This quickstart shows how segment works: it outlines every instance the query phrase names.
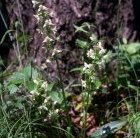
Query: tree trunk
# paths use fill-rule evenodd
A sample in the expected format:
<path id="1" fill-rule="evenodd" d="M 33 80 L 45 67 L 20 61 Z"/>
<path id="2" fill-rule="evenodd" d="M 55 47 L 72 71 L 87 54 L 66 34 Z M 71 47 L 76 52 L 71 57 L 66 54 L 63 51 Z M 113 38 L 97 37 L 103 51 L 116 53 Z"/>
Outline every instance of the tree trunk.
<path id="1" fill-rule="evenodd" d="M 87 22 L 92 22 L 95 26 L 93 33 L 95 33 L 99 38 L 104 37 L 109 37 L 111 41 L 118 38 L 125 38 L 131 41 L 139 40 L 139 33 L 140 27 L 139 23 L 138 14 L 140 3 L 138 0 L 116 0 L 112 1 L 108 0 L 79 0 L 81 1 L 73 0 L 41 0 L 43 1 L 45 6 L 49 8 L 51 16 L 53 16 L 51 18 L 53 22 L 56 26 L 58 35 L 60 35 L 63 41 L 67 42 L 71 42 L 75 37 L 75 30 L 74 25 L 80 25 L 84 22 L 89 21 Z M 31 0 L 21 0 L 23 1 L 18 0 L 12 1 L 14 0 L 6 0 L 6 6 L 8 10 L 11 26 L 12 29 L 15 24 L 15 22 L 20 20 L 23 24 L 24 31 L 31 37 L 29 44 L 33 49 L 37 49 L 40 45 L 41 48 L 41 36 L 37 33 L 36 28 L 37 30 L 37 24 L 34 18 L 35 10 L 33 7 Z"/>
<path id="2" fill-rule="evenodd" d="M 15 31 L 13 34 L 14 36 L 16 31 L 20 37 L 17 39 L 21 39 L 20 47 L 24 48 L 22 49 L 26 49 L 28 50 L 24 52 L 29 52 L 24 54 L 30 54 L 28 55 L 33 57 L 32 58 L 37 60 L 38 64 L 40 64 L 40 59 L 41 53 L 42 42 L 43 40 L 41 34 L 37 32 L 38 26 L 35 17 L 34 18 L 35 12 L 35 8 L 34 10 L 33 5 L 31 1 L 32 0 L 5 0 L 6 2 L 6 6 L 9 14 L 10 22 L 10 29 L 14 30 Z M 13 51 L 12 52 L 13 54 L 11 55 L 14 55 Z"/>
<path id="3" fill-rule="evenodd" d="M 91 22 L 95 25 L 95 28 L 93 32 L 94 33 L 100 38 L 105 37 L 107 38 L 108 44 L 110 44 L 114 43 L 115 39 L 121 38 L 125 38 L 130 41 L 134 41 L 139 39 L 138 34 L 139 30 L 140 30 L 138 26 L 138 16 L 136 11 L 138 11 L 138 3 L 140 7 L 140 2 L 138 2 L 138 0 L 131 1 L 133 0 L 112 0 L 114 1 L 106 0 L 79 0 L 81 1 L 73 0 L 44 0 L 45 5 L 49 8 L 51 13 L 53 13 L 52 18 L 55 25 L 57 26 L 58 32 L 65 41 L 71 41 L 74 36 L 75 36 L 74 29 L 73 25 L 79 25 L 86 21 Z"/>
<path id="4" fill-rule="evenodd" d="M 80 76 L 74 76 L 76 74 L 70 73 L 70 69 L 77 65 L 81 65 L 81 55 L 79 49 L 75 47 L 75 38 L 77 38 L 75 31 L 74 25 L 80 25 L 85 22 L 91 22 L 95 27 L 92 31 L 99 39 L 104 37 L 104 44 L 106 48 L 110 48 L 117 41 L 122 39 L 120 38 L 125 38 L 130 41 L 135 41 L 140 39 L 140 21 L 138 15 L 140 4 L 139 0 L 112 0 L 114 1 L 108 0 L 41 0 L 44 4 L 49 10 L 50 15 L 53 22 L 57 29 L 57 35 L 60 35 L 61 41 L 60 47 L 61 47 L 67 50 L 67 52 L 63 52 L 59 61 L 61 67 L 61 71 L 63 75 L 64 82 L 68 83 L 75 78 Z M 42 42 L 43 40 L 41 35 L 37 31 L 38 26 L 34 18 L 35 10 L 31 1 L 32 0 L 5 0 L 7 9 L 9 14 L 10 22 L 10 29 L 15 29 L 15 22 L 17 25 L 17 21 L 24 24 L 20 25 L 16 29 L 21 32 L 25 32 L 28 36 L 30 38 L 27 44 L 28 51 L 37 61 L 40 66 L 43 59 L 42 56 L 44 57 L 42 47 Z M 51 80 L 58 79 L 57 70 L 54 62 L 52 62 L 46 70 L 47 78 L 48 76 Z"/>

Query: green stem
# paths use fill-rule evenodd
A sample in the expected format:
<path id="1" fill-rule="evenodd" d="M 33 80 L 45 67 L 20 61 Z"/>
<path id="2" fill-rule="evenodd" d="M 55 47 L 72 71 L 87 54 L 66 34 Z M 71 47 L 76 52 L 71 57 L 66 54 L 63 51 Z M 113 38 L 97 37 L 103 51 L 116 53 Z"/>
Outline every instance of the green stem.
<path id="1" fill-rule="evenodd" d="M 70 119 L 71 121 L 70 117 L 68 113 L 68 108 L 66 100 L 65 90 L 64 89 L 63 80 L 61 74 L 59 63 L 57 57 L 55 57 L 55 62 L 56 60 L 57 68 L 59 77 L 60 81 L 59 79 L 60 83 L 61 89 L 62 90 L 63 100 L 64 101 L 66 114 L 69 127 L 70 127 L 70 131 L 71 131 L 71 127 L 72 125 Z M 71 138 L 70 134 L 68 137 Z"/>

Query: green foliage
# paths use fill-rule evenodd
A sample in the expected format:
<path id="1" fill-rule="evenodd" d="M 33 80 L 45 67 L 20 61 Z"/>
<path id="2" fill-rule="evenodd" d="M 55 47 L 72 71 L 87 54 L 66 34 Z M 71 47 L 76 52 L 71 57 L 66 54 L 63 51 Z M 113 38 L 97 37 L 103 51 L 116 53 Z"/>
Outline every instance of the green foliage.
<path id="1" fill-rule="evenodd" d="M 128 43 L 126 39 L 123 38 L 123 44 L 119 43 L 114 51 L 107 51 L 104 47 L 102 38 L 98 40 L 96 35 L 90 32 L 92 26 L 88 23 L 83 23 L 80 27 L 74 25 L 76 33 L 82 33 L 86 36 L 76 40 L 76 43 L 79 48 L 83 49 L 83 58 L 84 66 L 77 68 L 71 70 L 81 72 L 82 78 L 82 91 L 79 97 L 81 97 L 81 101 L 75 101 L 71 103 L 68 99 L 70 94 L 66 93 L 62 81 L 59 65 L 56 54 L 60 53 L 62 51 L 57 49 L 52 50 L 53 45 L 56 40 L 60 40 L 55 36 L 56 30 L 49 17 L 48 9 L 38 0 L 32 0 L 34 6 L 36 10 L 36 14 L 35 17 L 39 26 L 38 32 L 43 35 L 44 39 L 43 44 L 49 46 L 49 51 L 52 59 L 55 59 L 58 67 L 59 81 L 51 83 L 44 80 L 41 73 L 34 67 L 30 65 L 23 67 L 22 60 L 22 54 L 27 54 L 27 44 L 29 35 L 25 34 L 21 18 L 14 24 L 16 29 L 15 32 L 17 33 L 16 40 L 19 45 L 14 45 L 15 52 L 18 59 L 21 70 L 12 72 L 14 73 L 1 72 L 0 77 L 1 81 L 0 86 L 0 99 L 1 97 L 0 106 L 0 137 L 17 138 L 39 138 L 60 137 L 75 138 L 72 134 L 74 126 L 72 121 L 69 115 L 70 106 L 76 109 L 76 114 L 81 111 L 80 117 L 82 117 L 80 124 L 81 126 L 73 132 L 79 133 L 78 136 L 86 138 L 87 124 L 86 120 L 88 115 L 88 110 L 91 105 L 95 95 L 102 94 L 108 94 L 115 91 L 119 96 L 120 91 L 126 91 L 130 96 L 123 99 L 127 105 L 127 109 L 131 105 L 135 109 L 131 110 L 130 118 L 128 120 L 130 127 L 129 134 L 139 137 L 140 122 L 138 109 L 140 89 L 139 85 L 140 77 L 140 43 Z M 110 133 L 114 133 L 122 128 L 126 123 L 126 121 L 114 121 L 102 126 L 93 133 L 91 137 L 103 136 L 103 129 L 109 127 L 109 132 L 105 133 L 106 137 Z M 7 34 L 9 35 L 14 30 L 8 30 L 0 41 L 0 44 L 2 44 Z M 127 98 L 131 100 L 132 96 L 135 97 L 133 101 L 127 101 Z M 4 66 L 3 62 L 0 58 L 0 65 Z M 18 28 L 19 28 L 24 32 L 18 33 Z M 115 87 L 110 90 L 109 86 L 113 86 Z M 75 102 L 79 102 L 77 106 Z M 118 105 L 120 104 L 118 100 Z"/>
<path id="2" fill-rule="evenodd" d="M 125 97 L 130 100 L 135 104 L 133 104 L 131 110 L 127 109 L 132 113 L 135 114 L 135 109 L 137 112 L 137 110 L 139 103 L 139 98 L 140 86 L 139 88 L 140 72 L 140 43 L 136 42 L 137 43 L 127 43 L 127 40 L 123 39 L 124 44 L 119 43 L 117 48 L 116 46 L 115 51 L 115 52 L 111 51 L 107 51 L 103 46 L 102 44 L 102 40 L 97 40 L 97 38 L 92 34 L 87 33 L 89 34 L 86 35 L 91 39 L 83 40 L 77 40 L 77 45 L 84 50 L 83 58 L 84 64 L 82 72 L 79 67 L 79 70 L 83 76 L 82 81 L 83 93 L 88 93 L 89 97 L 91 97 L 87 100 L 91 101 L 92 97 L 91 95 L 102 93 L 106 94 L 109 93 L 114 92 L 118 93 L 117 96 L 123 89 L 124 93 L 129 93 L 129 97 Z M 136 136 L 137 134 L 138 126 L 137 124 L 135 125 L 130 125 L 133 127 L 132 134 L 134 132 Z M 112 91 L 110 91 L 109 86 L 113 86 Z M 82 31 L 83 32 L 82 28 L 78 28 L 78 31 Z M 131 96 L 135 97 L 133 101 Z M 76 72 L 78 69 L 77 67 Z"/>
<path id="3" fill-rule="evenodd" d="M 0 43 L 1 45 L 4 41 L 7 35 L 8 35 L 14 30 L 7 30 L 3 36 L 0 41 Z"/>
<path id="4" fill-rule="evenodd" d="M 29 65 L 17 72 L 15 72 L 9 76 L 8 77 L 6 81 L 2 84 L 0 86 L 1 94 L 0 92 L 1 98 L 0 108 L 1 106 L 0 114 L 0 118 L 1 116 L 0 122 L 2 125 L 0 133 L 1 136 L 10 137 L 41 137 L 45 137 L 50 134 L 46 134 L 45 132 L 40 133 L 40 128 L 42 129 L 46 129 L 45 125 L 43 124 L 47 123 L 51 124 L 50 128 L 46 128 L 49 129 L 54 129 L 56 128 L 51 128 L 51 126 L 59 124 L 59 118 L 62 120 L 61 116 L 58 116 L 58 113 L 61 112 L 65 111 L 64 100 L 64 98 L 60 88 L 54 83 L 50 83 L 50 84 L 46 81 L 42 79 L 40 72 L 36 69 Z M 46 122 L 42 121 L 42 119 L 47 120 L 49 120 Z"/>
<path id="5" fill-rule="evenodd" d="M 24 85 L 27 89 L 31 91 L 32 90 L 36 87 L 35 86 L 34 80 L 35 80 L 39 79 L 39 75 L 40 76 L 38 71 L 35 69 L 30 66 L 32 65 L 28 66 L 22 69 L 21 71 L 13 73 L 10 78 L 8 82 L 7 86 L 10 92 L 14 90 L 14 92 L 17 92 L 18 89 L 17 88 L 22 85 Z"/>
<path id="6" fill-rule="evenodd" d="M 122 50 L 123 50 L 128 53 L 128 54 L 132 56 L 133 55 L 139 54 L 140 50 L 140 43 L 129 43 L 131 44 L 126 44 L 122 45 Z"/>
<path id="7" fill-rule="evenodd" d="M 90 47 L 88 42 L 83 40 L 79 40 L 79 38 L 76 42 L 79 47 L 84 49 L 88 49 Z"/>
<path id="8" fill-rule="evenodd" d="M 126 41 L 125 44 L 121 44 L 120 43 L 118 47 L 116 47 L 115 52 L 105 50 L 102 44 L 102 40 L 97 40 L 96 36 L 92 34 L 87 33 L 89 34 L 86 34 L 91 38 L 88 40 L 77 40 L 77 45 L 81 48 L 85 50 L 85 52 L 83 55 L 84 65 L 82 73 L 83 75 L 83 87 L 84 87 L 89 91 L 98 91 L 99 89 L 103 90 L 103 85 L 106 86 L 109 84 L 116 83 L 116 88 L 117 86 L 119 90 L 122 87 L 130 87 L 134 90 L 135 89 L 136 91 L 136 86 L 138 89 L 138 84 L 140 73 L 140 69 L 139 71 L 140 64 L 139 60 L 140 56 L 139 51 L 140 53 L 140 43 L 132 43 L 128 44 Z M 78 29 L 78 31 L 79 31 L 83 29 Z"/>
<path id="9" fill-rule="evenodd" d="M 134 113 L 129 115 L 128 119 L 129 121 L 129 129 L 130 127 L 129 131 L 129 135 L 135 137 L 133 138 L 137 138 L 140 137 L 140 131 L 139 133 L 140 125 L 140 112 L 136 112 Z"/>
<path id="10" fill-rule="evenodd" d="M 137 91 L 139 88 L 138 84 L 139 82 L 140 77 L 139 79 L 140 72 L 139 68 L 140 66 L 140 62 L 139 60 L 140 56 L 139 52 L 140 48 L 140 44 L 138 43 L 131 43 L 129 44 L 124 44 L 119 46 L 118 55 L 119 56 L 118 59 L 118 79 L 119 87 L 127 87 L 129 88 Z"/>
<path id="11" fill-rule="evenodd" d="M 46 138 L 52 137 L 56 138 L 57 136 L 61 137 L 61 135 L 65 136 L 69 138 L 72 137 L 71 132 L 70 120 L 68 120 L 69 101 L 67 101 L 68 94 L 64 90 L 60 84 L 56 83 L 49 83 L 43 78 L 41 73 L 34 67 L 30 65 L 23 67 L 24 65 L 22 61 L 24 57 L 28 59 L 28 55 L 27 44 L 30 37 L 24 32 L 24 28 L 22 23 L 22 19 L 19 19 L 14 25 L 15 30 L 8 30 L 0 41 L 0 45 L 3 42 L 7 34 L 11 35 L 10 33 L 14 32 L 15 34 L 16 43 L 13 43 L 13 47 L 15 51 L 16 57 L 18 60 L 20 70 L 18 71 L 12 68 L 13 72 L 5 71 L 6 72 L 1 72 L 0 77 L 1 81 L 0 86 L 0 99 L 1 97 L 0 106 L 0 124 L 1 122 L 0 131 L 0 137 L 17 138 L 21 138 L 25 137 L 30 138 L 44 137 Z M 53 25 L 49 17 L 48 10 L 41 2 L 37 0 L 33 0 L 33 5 L 37 11 L 35 17 L 39 26 L 38 32 L 41 33 L 44 39 L 43 44 L 48 48 L 52 47 L 55 40 L 60 38 L 54 38 L 56 29 Z M 67 125 L 66 130 L 62 129 L 63 125 Z M 2 59 L 1 61 L 0 65 L 3 65 Z M 13 62 L 16 63 L 16 67 L 18 62 Z M 52 52 L 52 50 L 48 49 Z M 59 129 L 59 131 L 55 129 Z"/>

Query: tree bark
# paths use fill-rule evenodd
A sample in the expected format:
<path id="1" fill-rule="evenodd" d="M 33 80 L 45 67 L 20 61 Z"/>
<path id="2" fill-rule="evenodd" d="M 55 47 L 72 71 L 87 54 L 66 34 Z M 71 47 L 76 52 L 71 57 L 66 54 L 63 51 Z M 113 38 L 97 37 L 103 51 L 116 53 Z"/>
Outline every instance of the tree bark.
<path id="1" fill-rule="evenodd" d="M 41 56 L 41 50 L 42 44 L 43 38 L 42 40 L 42 35 L 37 31 L 38 27 L 36 20 L 34 16 L 35 14 L 35 10 L 33 7 L 32 1 L 30 0 L 5 0 L 6 2 L 6 6 L 9 14 L 10 22 L 10 29 L 11 29 L 18 32 L 20 37 L 23 37 L 24 34 L 24 38 L 20 38 L 22 39 L 21 41 L 25 44 L 21 44 L 25 49 L 27 48 L 29 56 L 32 56 L 34 60 L 36 59 L 39 65 L 41 61 L 39 57 Z M 15 35 L 14 32 L 13 35 Z M 22 47 L 21 45 L 20 47 Z M 11 52 L 13 53 L 13 51 Z M 15 54 L 11 54 L 13 55 Z"/>
<path id="2" fill-rule="evenodd" d="M 130 41 L 134 41 L 139 39 L 138 34 L 138 28 L 140 28 L 135 26 L 138 25 L 136 17 L 137 16 L 135 11 L 138 9 L 138 5 L 136 9 L 136 5 L 138 0 L 134 0 L 136 1 L 134 2 L 131 0 L 116 0 L 112 1 L 108 0 L 79 0 L 81 1 L 73 0 L 54 0 L 50 1 L 48 0 L 44 0 L 45 5 L 49 8 L 51 13 L 53 13 L 52 15 L 52 19 L 54 23 L 57 27 L 59 35 L 61 36 L 63 40 L 68 41 L 72 41 L 75 36 L 74 30 L 75 32 L 75 30 L 73 26 L 76 25 L 80 25 L 84 22 L 89 21 L 87 22 L 91 22 L 95 25 L 95 29 L 92 31 L 100 38 L 105 37 L 108 39 L 104 40 L 109 42 L 108 43 L 108 45 L 114 43 L 115 39 L 125 38 Z M 108 40 L 112 41 L 110 42 Z"/>
<path id="3" fill-rule="evenodd" d="M 140 4 L 139 0 L 80 0 L 42 0 L 45 6 L 49 9 L 50 17 L 57 29 L 57 35 L 59 35 L 62 43 L 61 43 L 55 45 L 67 50 L 67 52 L 63 52 L 59 61 L 61 65 L 61 69 L 63 76 L 64 82 L 69 83 L 69 80 L 73 80 L 71 79 L 80 77 L 72 73 L 70 73 L 70 69 L 77 65 L 81 65 L 81 57 L 80 50 L 75 47 L 75 40 L 78 36 L 76 35 L 74 25 L 80 25 L 85 22 L 88 22 L 95 25 L 94 29 L 90 31 L 95 34 L 100 39 L 104 38 L 104 46 L 107 48 L 112 48 L 112 45 L 123 38 L 125 38 L 129 41 L 133 41 L 140 40 L 140 25 L 140 21 L 138 15 Z M 18 21 L 23 24 L 23 28 L 22 26 L 18 28 L 20 32 L 25 32 L 28 36 L 30 38 L 27 44 L 30 55 L 35 58 L 40 66 L 43 61 L 44 63 L 42 56 L 45 57 L 45 54 L 43 54 L 42 43 L 43 40 L 41 34 L 37 33 L 38 26 L 34 17 L 35 11 L 32 4 L 31 0 L 5 0 L 7 9 L 9 14 L 10 22 L 10 29 L 15 29 L 15 23 Z M 53 61 L 46 70 L 47 77 L 51 79 L 58 79 L 57 70 Z"/>

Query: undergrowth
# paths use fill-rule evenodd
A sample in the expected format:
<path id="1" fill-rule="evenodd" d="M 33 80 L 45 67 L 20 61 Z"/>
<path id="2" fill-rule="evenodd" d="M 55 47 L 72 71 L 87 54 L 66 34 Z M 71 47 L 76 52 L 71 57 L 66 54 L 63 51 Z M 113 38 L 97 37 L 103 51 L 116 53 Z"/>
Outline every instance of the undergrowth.
<path id="1" fill-rule="evenodd" d="M 16 42 L 13 46 L 16 54 L 18 70 L 10 71 L 6 69 L 0 72 L 0 125 L 0 137 L 5 138 L 44 138 L 60 138 L 64 137 L 69 138 L 84 138 L 88 137 L 95 138 L 106 137 L 112 135 L 118 137 L 131 137 L 138 138 L 140 137 L 139 128 L 139 123 L 140 119 L 139 116 L 140 112 L 139 112 L 140 72 L 139 68 L 140 64 L 139 57 L 140 59 L 140 43 L 128 43 L 126 39 L 118 40 L 113 51 L 104 48 L 103 43 L 103 39 L 98 39 L 94 34 L 89 31 L 91 26 L 87 23 L 85 23 L 79 27 L 75 25 L 76 32 L 84 32 L 88 39 L 77 39 L 76 44 L 83 52 L 83 66 L 71 70 L 72 72 L 77 71 L 81 74 L 82 78 L 81 83 L 82 92 L 78 95 L 66 91 L 64 87 L 58 60 L 57 60 L 62 51 L 54 48 L 53 45 L 56 40 L 59 41 L 59 37 L 55 38 L 56 29 L 49 18 L 47 8 L 37 1 L 32 1 L 37 11 L 36 18 L 40 27 L 40 31 L 44 37 L 44 42 L 45 48 L 51 50 L 51 56 L 50 58 L 56 61 L 59 79 L 59 82 L 50 82 L 45 79 L 43 75 L 37 67 L 31 60 L 30 63 L 24 65 L 22 62 L 22 55 L 26 54 L 28 57 L 26 36 L 24 32 L 18 36 L 15 29 L 11 31 L 15 31 Z M 21 19 L 20 18 L 18 24 L 23 27 Z M 109 95 L 112 98 L 108 100 Z M 10 31 L 6 32 L 10 35 Z M 1 41 L 3 42 L 5 35 Z M 1 58 L 1 66 L 3 62 Z"/>

